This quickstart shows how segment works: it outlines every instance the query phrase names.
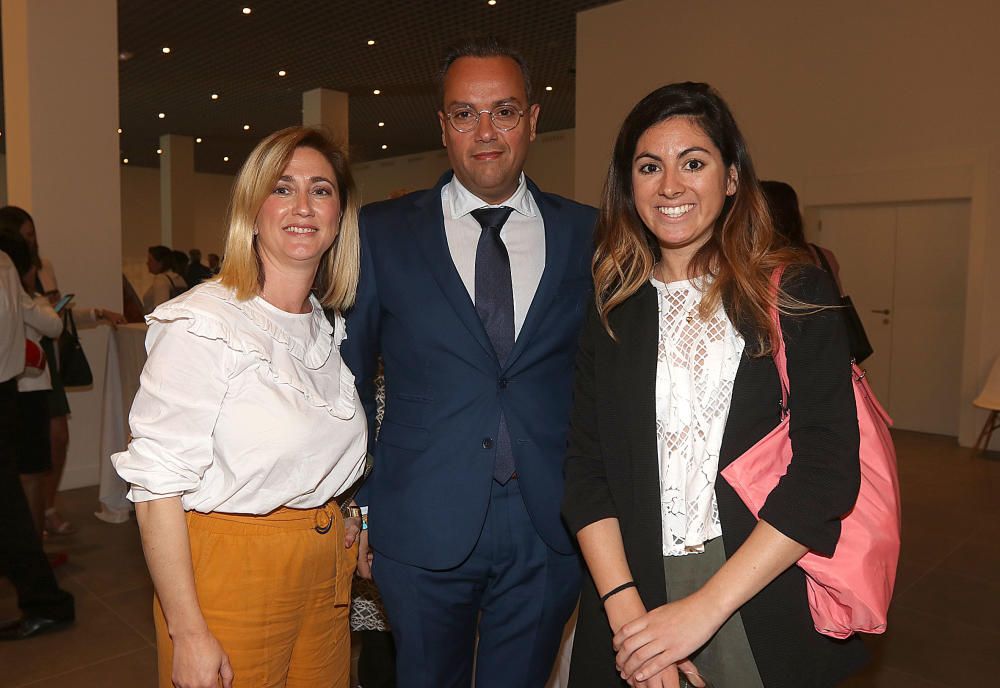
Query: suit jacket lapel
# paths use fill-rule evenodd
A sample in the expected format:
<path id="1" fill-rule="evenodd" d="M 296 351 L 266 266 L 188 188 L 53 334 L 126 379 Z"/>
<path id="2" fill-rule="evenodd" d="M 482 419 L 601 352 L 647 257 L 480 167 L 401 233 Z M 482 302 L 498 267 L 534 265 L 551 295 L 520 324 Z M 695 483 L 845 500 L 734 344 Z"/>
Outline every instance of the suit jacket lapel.
<path id="1" fill-rule="evenodd" d="M 423 198 L 417 202 L 410 224 L 416 235 L 416 240 L 434 278 L 461 321 L 473 337 L 495 362 L 496 355 L 477 312 L 452 258 L 445 233 L 443 211 L 441 201 L 441 189 L 453 178 L 450 171 L 441 177 L 436 186 L 425 194 Z"/>
<path id="2" fill-rule="evenodd" d="M 558 208 L 555 202 L 541 192 L 532 181 L 527 179 L 528 188 L 542 216 L 545 239 L 545 264 L 541 278 L 511 353 L 508 357 L 505 369 L 512 367 L 532 339 L 534 334 L 556 295 L 566 269 L 571 243 L 561 230 Z"/>

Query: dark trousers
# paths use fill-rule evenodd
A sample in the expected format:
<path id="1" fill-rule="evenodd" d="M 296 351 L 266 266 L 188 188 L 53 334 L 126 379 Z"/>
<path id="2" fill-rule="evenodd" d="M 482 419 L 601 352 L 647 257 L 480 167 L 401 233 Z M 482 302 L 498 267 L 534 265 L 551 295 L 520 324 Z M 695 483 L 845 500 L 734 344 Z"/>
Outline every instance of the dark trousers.
<path id="1" fill-rule="evenodd" d="M 438 572 L 404 564 L 376 552 L 373 571 L 391 624 L 397 651 L 397 685 L 401 688 L 469 688 L 475 661 L 476 688 L 542 688 L 550 675 L 564 627 L 578 600 L 582 564 L 577 556 L 560 554 L 548 548 L 535 531 L 521 497 L 516 478 L 503 486 L 494 482 L 489 510 L 478 542 L 469 557 L 457 567 Z"/>
<path id="2" fill-rule="evenodd" d="M 72 595 L 59 588 L 35 530 L 21 485 L 17 466 L 18 424 L 17 383 L 13 379 L 0 383 L 0 572 L 11 580 L 17 592 L 19 609 L 26 615 L 62 620 L 74 619 L 74 603 Z"/>

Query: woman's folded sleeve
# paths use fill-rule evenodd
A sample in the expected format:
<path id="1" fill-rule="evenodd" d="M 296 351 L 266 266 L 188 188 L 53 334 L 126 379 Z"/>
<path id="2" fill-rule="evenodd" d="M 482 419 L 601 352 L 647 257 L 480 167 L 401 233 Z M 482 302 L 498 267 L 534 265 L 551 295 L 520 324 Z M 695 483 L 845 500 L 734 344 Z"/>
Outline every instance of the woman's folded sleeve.
<path id="1" fill-rule="evenodd" d="M 832 556 L 840 536 L 841 520 L 854 506 L 860 487 L 859 431 L 846 329 L 841 311 L 835 308 L 808 315 L 782 317 L 782 327 L 785 337 L 789 384 L 790 437 L 793 456 L 786 474 L 768 497 L 758 516 L 787 536 L 823 555 Z M 840 303 L 831 279 L 822 271 L 809 267 L 784 287 L 794 297 L 811 304 L 828 305 Z"/>
<path id="2" fill-rule="evenodd" d="M 133 402 L 129 418 L 132 439 L 127 450 L 111 456 L 118 474 L 130 484 L 129 500 L 138 502 L 182 495 L 196 488 L 214 459 L 213 432 L 228 386 L 227 370 L 232 368 L 232 351 L 220 340 L 198 336 L 187 330 L 192 323 L 186 319 L 151 322 L 146 342 L 148 357 L 140 378 L 140 387 Z"/>
<path id="3" fill-rule="evenodd" d="M 599 438 L 596 401 L 595 352 L 595 338 L 601 334 L 601 325 L 596 310 L 592 310 L 582 333 L 576 363 L 573 410 L 571 420 L 568 451 L 564 467 L 565 481 L 565 492 L 562 507 L 562 514 L 571 532 L 575 534 L 587 525 L 606 518 L 618 518 L 608 483 Z"/>

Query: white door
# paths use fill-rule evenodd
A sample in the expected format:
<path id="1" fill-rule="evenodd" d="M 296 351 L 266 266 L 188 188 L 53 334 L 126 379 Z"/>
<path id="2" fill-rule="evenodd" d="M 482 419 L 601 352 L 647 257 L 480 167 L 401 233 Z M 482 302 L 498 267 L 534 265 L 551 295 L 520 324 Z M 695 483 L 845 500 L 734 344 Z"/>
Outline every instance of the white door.
<path id="1" fill-rule="evenodd" d="M 887 408 L 891 405 L 890 381 L 892 372 L 893 327 L 891 318 L 894 295 L 894 269 L 897 219 L 895 207 L 886 206 L 846 206 L 821 208 L 809 240 L 832 251 L 840 262 L 840 278 L 846 293 L 851 297 L 861 318 L 875 353 L 863 363 L 876 396 Z"/>
<path id="2" fill-rule="evenodd" d="M 834 251 L 840 263 L 843 288 L 853 298 L 875 352 L 864 364 L 876 395 L 887 409 L 898 428 L 948 435 L 958 435 L 959 392 L 965 297 L 965 271 L 968 247 L 969 205 L 966 201 L 827 207 L 812 209 L 806 214 L 809 239 Z"/>
<path id="3" fill-rule="evenodd" d="M 958 435 L 967 256 L 968 251 L 969 203 L 963 200 L 905 205 L 898 208 L 893 335 L 891 392 L 892 414 L 897 427 L 947 435 Z"/>

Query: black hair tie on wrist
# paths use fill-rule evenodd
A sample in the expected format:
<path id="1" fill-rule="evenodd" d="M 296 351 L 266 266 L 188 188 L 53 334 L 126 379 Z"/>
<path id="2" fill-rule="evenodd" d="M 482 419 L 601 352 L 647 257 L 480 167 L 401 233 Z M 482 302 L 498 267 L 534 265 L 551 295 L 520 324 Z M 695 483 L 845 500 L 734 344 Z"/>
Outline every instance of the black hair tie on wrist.
<path id="1" fill-rule="evenodd" d="M 602 605 L 610 598 L 618 593 L 630 588 L 636 588 L 637 586 L 634 581 L 629 581 L 622 584 L 608 592 L 600 598 Z"/>

